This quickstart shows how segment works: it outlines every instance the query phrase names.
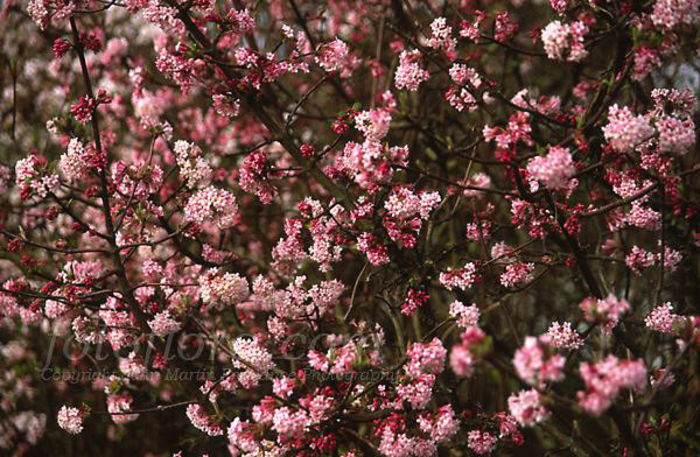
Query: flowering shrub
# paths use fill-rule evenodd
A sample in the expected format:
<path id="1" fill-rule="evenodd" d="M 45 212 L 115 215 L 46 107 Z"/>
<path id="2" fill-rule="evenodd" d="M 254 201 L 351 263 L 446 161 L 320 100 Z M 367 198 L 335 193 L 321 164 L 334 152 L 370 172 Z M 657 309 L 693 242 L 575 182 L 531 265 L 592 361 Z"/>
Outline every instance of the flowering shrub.
<path id="1" fill-rule="evenodd" d="M 502 2 L 450 1 L 7 0 L 0 5 L 2 23 L 0 122 L 0 455 L 344 456 L 596 455 L 698 455 L 697 412 L 698 395 L 700 196 L 696 133 L 700 10 L 698 0 Z"/>

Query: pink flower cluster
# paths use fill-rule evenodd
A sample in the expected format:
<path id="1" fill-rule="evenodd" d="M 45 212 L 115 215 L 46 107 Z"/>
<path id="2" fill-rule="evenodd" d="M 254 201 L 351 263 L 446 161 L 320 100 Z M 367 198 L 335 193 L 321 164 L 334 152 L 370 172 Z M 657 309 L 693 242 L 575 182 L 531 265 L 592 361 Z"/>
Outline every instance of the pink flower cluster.
<path id="1" fill-rule="evenodd" d="M 438 374 L 443 371 L 447 352 L 440 339 L 434 338 L 431 342 L 426 344 L 420 343 L 414 343 L 407 349 L 406 354 L 409 360 L 404 369 L 407 374 L 413 377 L 418 377 L 425 373 L 432 374 Z"/>
<path id="2" fill-rule="evenodd" d="M 684 325 L 688 321 L 685 317 L 673 313 L 673 305 L 669 302 L 657 306 L 645 317 L 644 321 L 647 328 L 664 334 L 674 335 L 681 331 Z"/>
<path id="3" fill-rule="evenodd" d="M 576 171 L 571 154 L 568 148 L 554 146 L 550 146 L 547 155 L 535 157 L 528 162 L 527 170 L 530 175 L 551 190 L 563 190 L 568 188 L 570 178 Z"/>
<path id="4" fill-rule="evenodd" d="M 450 67 L 449 74 L 455 85 L 451 86 L 445 94 L 446 101 L 458 111 L 474 111 L 477 107 L 477 100 L 474 92 L 482 86 L 482 80 L 478 73 L 473 69 L 463 64 L 455 63 Z"/>
<path id="5" fill-rule="evenodd" d="M 697 0 L 657 0 L 654 4 L 652 13 L 650 17 L 654 25 L 670 30 L 680 25 L 685 24 L 687 25 L 696 24 L 700 21 L 700 14 L 698 11 L 700 4 Z"/>
<path id="6" fill-rule="evenodd" d="M 197 188 L 199 184 L 208 182 L 213 172 L 208 162 L 202 155 L 202 150 L 194 144 L 181 140 L 175 142 L 173 149 L 180 174 L 189 188 Z"/>
<path id="7" fill-rule="evenodd" d="M 460 336 L 461 342 L 453 346 L 450 352 L 449 360 L 450 366 L 455 374 L 459 377 L 469 377 L 473 374 L 477 358 L 474 353 L 474 349 L 485 339 L 485 333 L 479 326 L 478 321 L 481 314 L 475 304 L 468 306 L 459 301 L 454 301 L 450 306 L 450 316 L 456 320 L 457 325 L 464 330 Z"/>
<path id="8" fill-rule="evenodd" d="M 336 38 L 334 41 L 325 44 L 321 46 L 317 56 L 316 61 L 322 68 L 328 72 L 340 71 L 346 64 L 348 59 L 349 51 L 347 44 L 341 40 Z"/>
<path id="9" fill-rule="evenodd" d="M 391 193 L 385 203 L 385 207 L 388 213 L 383 222 L 389 236 L 394 241 L 405 247 L 411 248 L 415 246 L 416 240 L 415 233 L 419 232 L 422 226 L 422 222 L 428 219 L 429 215 L 439 204 L 441 200 L 440 194 L 436 192 L 421 192 L 417 194 L 410 189 L 405 187 L 400 187 Z"/>
<path id="10" fill-rule="evenodd" d="M 239 184 L 243 190 L 255 194 L 263 204 L 270 204 L 277 193 L 277 189 L 269 182 L 270 172 L 269 174 L 270 165 L 267 159 L 267 153 L 264 149 L 260 149 L 248 155 L 244 160 L 239 170 Z"/>
<path id="11" fill-rule="evenodd" d="M 439 280 L 442 285 L 448 290 L 452 290 L 456 288 L 463 290 L 469 289 L 479 278 L 476 269 L 476 265 L 471 262 L 467 262 L 464 267 L 456 270 L 449 268 L 447 271 L 440 273 Z"/>
<path id="12" fill-rule="evenodd" d="M 452 36 L 452 27 L 448 26 L 444 17 L 438 17 L 430 24 L 431 32 L 431 36 L 426 43 L 429 47 L 443 51 L 451 61 L 456 55 L 456 41 Z"/>
<path id="13" fill-rule="evenodd" d="M 546 54 L 550 59 L 559 60 L 567 60 L 573 62 L 579 62 L 587 56 L 589 52 L 585 49 L 584 42 L 584 37 L 588 32 L 588 27 L 582 21 L 576 21 L 570 24 L 563 24 L 557 20 L 549 23 L 541 32 L 541 37 Z"/>
<path id="14" fill-rule="evenodd" d="M 651 96 L 655 105 L 651 114 L 655 117 L 655 125 L 659 135 L 658 151 L 668 153 L 679 156 L 687 153 L 695 143 L 695 124 L 693 115 L 696 103 L 695 96 L 690 90 L 664 89 L 657 88 L 651 91 Z"/>
<path id="15" fill-rule="evenodd" d="M 546 382 L 552 382 L 564 380 L 564 374 L 563 370 L 566 359 L 560 354 L 553 353 L 549 338 L 545 334 L 538 338 L 533 336 L 527 336 L 523 344 L 516 352 L 513 359 L 513 364 L 519 377 L 528 384 L 535 386 L 543 387 Z"/>
<path id="16" fill-rule="evenodd" d="M 231 228 L 235 223 L 238 210 L 238 206 L 235 196 L 229 191 L 212 186 L 208 186 L 194 193 L 188 200 L 184 210 L 185 220 L 192 223 L 201 225 L 207 222 L 212 222 L 220 229 L 224 229 Z"/>
<path id="17" fill-rule="evenodd" d="M 598 416 L 608 409 L 615 400 L 622 389 L 629 389 L 641 392 L 645 389 L 647 382 L 647 370 L 643 361 L 639 360 L 621 360 L 611 354 L 604 359 L 596 363 L 582 362 L 579 367 L 580 372 L 586 387 L 585 391 L 579 391 L 577 395 L 579 403 L 585 410 L 594 415 Z"/>
<path id="18" fill-rule="evenodd" d="M 186 414 L 192 425 L 201 431 L 212 437 L 216 436 L 220 436 L 224 434 L 223 429 L 217 424 L 213 422 L 210 416 L 202 406 L 198 404 L 190 404 L 186 409 Z"/>
<path id="19" fill-rule="evenodd" d="M 232 346 L 232 351 L 234 355 L 232 361 L 234 367 L 243 371 L 238 374 L 238 380 L 244 388 L 249 389 L 257 386 L 262 378 L 275 368 L 275 364 L 272 358 L 272 354 L 265 348 L 257 338 L 253 338 L 239 337 L 234 340 Z"/>
<path id="20" fill-rule="evenodd" d="M 49 192 L 55 192 L 58 188 L 60 183 L 58 175 L 52 173 L 50 174 L 45 173 L 44 170 L 47 164 L 45 158 L 32 154 L 24 158 L 17 161 L 15 165 L 15 179 L 16 185 L 20 187 L 20 194 L 23 199 L 29 198 L 33 192 L 41 198 L 45 198 Z"/>
<path id="21" fill-rule="evenodd" d="M 449 311 L 450 316 L 456 321 L 458 325 L 464 329 L 474 326 L 478 326 L 478 321 L 481 313 L 475 303 L 469 306 L 464 305 L 461 301 L 456 300 L 450 304 Z"/>
<path id="22" fill-rule="evenodd" d="M 570 322 L 566 322 L 562 323 L 558 322 L 553 322 L 550 326 L 546 334 L 549 339 L 549 344 L 555 348 L 564 349 L 569 349 L 574 350 L 580 348 L 584 343 L 581 337 L 572 327 Z"/>
<path id="23" fill-rule="evenodd" d="M 77 435 L 83 431 L 83 425 L 84 417 L 83 413 L 80 409 L 73 407 L 69 407 L 64 405 L 60 409 L 57 416 L 58 425 L 67 432 L 73 435 Z"/>
<path id="24" fill-rule="evenodd" d="M 486 431 L 472 430 L 467 433 L 467 444 L 468 448 L 478 455 L 484 455 L 492 452 L 498 442 L 498 438 L 494 435 Z"/>
<path id="25" fill-rule="evenodd" d="M 204 303 L 217 309 L 221 309 L 225 306 L 232 306 L 237 304 L 248 298 L 249 292 L 249 285 L 247 279 L 241 276 L 237 273 L 229 273 L 219 274 L 218 268 L 212 268 L 204 275 L 200 277 L 199 281 L 201 297 Z"/>
<path id="26" fill-rule="evenodd" d="M 387 265 L 390 261 L 388 253 L 388 249 L 380 242 L 376 236 L 370 233 L 363 233 L 358 237 L 357 244 L 358 250 L 364 253 L 371 264 L 377 266 Z"/>
<path id="27" fill-rule="evenodd" d="M 238 99 L 234 99 L 229 96 L 225 94 L 216 94 L 212 96 L 213 106 L 216 111 L 219 115 L 224 116 L 230 118 L 234 118 L 238 116 L 240 111 L 240 102 Z"/>
<path id="28" fill-rule="evenodd" d="M 542 405 L 542 398 L 540 393 L 534 389 L 522 390 L 516 394 L 511 395 L 508 399 L 508 405 L 510 414 L 515 418 L 520 425 L 525 426 L 533 426 L 546 420 L 550 414 L 546 407 Z"/>
<path id="29" fill-rule="evenodd" d="M 619 299 L 612 294 L 604 299 L 597 299 L 590 297 L 583 300 L 579 305 L 584 314 L 584 318 L 590 322 L 601 323 L 606 331 L 612 330 L 617 324 L 622 314 L 627 313 L 630 309 L 630 304 L 623 298 Z"/>
<path id="30" fill-rule="evenodd" d="M 628 107 L 619 108 L 616 104 L 610 107 L 608 115 L 609 121 L 607 125 L 603 127 L 603 131 L 605 138 L 615 151 L 623 153 L 631 152 L 650 139 L 654 135 L 654 130 L 646 116 L 642 115 L 634 116 Z"/>
<path id="31" fill-rule="evenodd" d="M 365 189 L 374 192 L 379 188 L 379 184 L 388 182 L 393 175 L 392 165 L 407 166 L 408 146 L 399 147 L 395 146 L 385 149 L 381 142 L 374 140 L 370 137 L 362 143 L 351 142 L 347 143 L 342 153 L 336 157 L 336 166 L 338 170 L 352 177 L 355 182 Z"/>
<path id="32" fill-rule="evenodd" d="M 533 263 L 516 262 L 507 265 L 504 273 L 500 277 L 500 283 L 505 287 L 512 288 L 526 284 L 533 280 L 533 272 L 535 268 L 535 264 Z"/>
<path id="33" fill-rule="evenodd" d="M 107 411 L 112 414 L 112 419 L 115 424 L 125 424 L 138 420 L 139 414 L 126 414 L 132 410 L 133 398 L 129 393 L 124 393 L 122 394 L 109 394 L 107 397 Z"/>
<path id="34" fill-rule="evenodd" d="M 483 135 L 486 141 L 495 141 L 500 151 L 507 151 L 513 147 L 518 143 L 521 142 L 527 146 L 531 146 L 534 144 L 530 134 L 532 130 L 530 123 L 530 113 L 520 111 L 513 114 L 509 117 L 506 128 L 498 127 L 492 127 L 488 125 L 484 126 L 483 131 Z"/>
<path id="35" fill-rule="evenodd" d="M 636 245 L 634 245 L 625 259 L 625 264 L 637 275 L 641 275 L 642 270 L 661 263 L 661 252 L 656 253 L 648 251 Z M 674 271 L 678 264 L 682 261 L 683 257 L 680 252 L 666 246 L 664 250 L 663 265 L 665 270 Z"/>
<path id="36" fill-rule="evenodd" d="M 401 305 L 401 313 L 405 315 L 410 315 L 414 314 L 417 310 L 427 303 L 429 299 L 429 295 L 423 290 L 412 288 L 407 290 L 404 301 Z"/>
<path id="37" fill-rule="evenodd" d="M 182 324 L 173 318 L 167 310 L 156 314 L 153 319 L 148 321 L 149 326 L 157 336 L 164 337 L 171 333 L 181 330 Z"/>
<path id="38" fill-rule="evenodd" d="M 394 81 L 395 87 L 400 90 L 406 89 L 410 91 L 416 91 L 421 83 L 429 79 L 429 72 L 421 67 L 421 62 L 422 56 L 421 52 L 417 50 L 410 51 L 404 50 L 399 57 L 399 65 L 396 71 Z"/>

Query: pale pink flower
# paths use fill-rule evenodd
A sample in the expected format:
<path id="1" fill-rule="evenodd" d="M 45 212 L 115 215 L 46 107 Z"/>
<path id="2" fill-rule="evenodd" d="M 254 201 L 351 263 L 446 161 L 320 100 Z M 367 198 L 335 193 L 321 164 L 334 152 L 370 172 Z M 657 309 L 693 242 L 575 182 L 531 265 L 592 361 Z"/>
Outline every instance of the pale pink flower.
<path id="1" fill-rule="evenodd" d="M 148 324 L 157 336 L 164 337 L 171 333 L 181 330 L 182 324 L 173 318 L 167 310 L 156 314 L 153 319 L 148 321 Z"/>
<path id="2" fill-rule="evenodd" d="M 609 108 L 608 117 L 609 121 L 607 125 L 603 127 L 603 133 L 605 138 L 615 151 L 625 153 L 633 151 L 653 136 L 654 130 L 649 121 L 648 117 L 643 115 L 634 116 L 628 107 L 619 108 L 617 104 L 615 104 Z"/>
<path id="3" fill-rule="evenodd" d="M 474 263 L 469 262 L 462 268 L 457 270 L 453 270 L 450 268 L 445 272 L 440 273 L 439 280 L 442 285 L 448 290 L 452 290 L 456 288 L 463 290 L 466 290 L 470 288 L 478 278 L 476 271 L 476 267 Z"/>
<path id="4" fill-rule="evenodd" d="M 645 317 L 644 321 L 647 328 L 662 333 L 673 335 L 678 332 L 686 321 L 685 317 L 673 313 L 673 307 L 670 301 L 657 306 Z"/>
<path id="5" fill-rule="evenodd" d="M 422 55 L 420 51 L 415 50 L 413 51 L 403 51 L 399 57 L 399 65 L 395 73 L 394 82 L 396 88 L 400 90 L 406 89 L 410 91 L 416 91 L 421 83 L 429 79 L 429 72 L 421 67 L 421 63 Z"/>
<path id="6" fill-rule="evenodd" d="M 202 224 L 206 222 L 214 222 L 219 229 L 226 229 L 232 227 L 235 223 L 238 210 L 238 206 L 235 196 L 226 190 L 210 186 L 198 191 L 190 197 L 185 207 L 184 212 L 186 221 L 198 224 Z"/>
<path id="7" fill-rule="evenodd" d="M 555 381 L 560 381 L 565 378 L 563 370 L 566 359 L 559 354 L 552 353 L 548 343 L 548 338 L 542 336 L 538 338 L 531 336 L 527 336 L 523 344 L 516 352 L 513 359 L 513 364 L 519 377 L 524 381 L 531 385 L 543 386 L 546 382 Z"/>
<path id="8" fill-rule="evenodd" d="M 478 321 L 481 313 L 475 303 L 469 306 L 464 305 L 461 301 L 456 300 L 450 304 L 449 311 L 450 316 L 455 319 L 458 325 L 464 329 L 473 326 L 478 326 Z"/>
<path id="9" fill-rule="evenodd" d="M 532 426 L 544 421 L 549 417 L 550 413 L 542 404 L 541 396 L 539 392 L 533 388 L 529 390 L 522 390 L 517 394 L 512 394 L 508 399 L 508 405 L 510 414 L 515 418 L 520 425 L 525 426 Z"/>
<path id="10" fill-rule="evenodd" d="M 561 323 L 557 322 L 553 322 L 550 326 L 546 334 L 548 336 L 550 345 L 556 348 L 567 349 L 577 349 L 582 346 L 584 342 L 579 334 L 572 328 L 571 323 L 567 322 Z"/>
<path id="11" fill-rule="evenodd" d="M 224 434 L 223 430 L 217 423 L 213 423 L 209 415 L 201 405 L 197 404 L 190 404 L 186 410 L 186 414 L 192 425 L 196 428 L 210 436 L 220 436 Z"/>
<path id="12" fill-rule="evenodd" d="M 468 448 L 478 455 L 484 455 L 492 452 L 498 442 L 498 438 L 490 433 L 485 431 L 476 430 L 472 430 L 467 433 Z"/>
<path id="13" fill-rule="evenodd" d="M 601 415 L 612 403 L 617 397 L 622 389 L 629 389 L 641 392 L 645 389 L 647 382 L 647 371 L 643 361 L 639 360 L 621 360 L 610 354 L 606 358 L 594 364 L 584 362 L 579 365 L 580 372 L 587 389 L 577 393 L 579 404 L 590 413 L 597 416 Z"/>
<path id="14" fill-rule="evenodd" d="M 535 267 L 534 263 L 515 262 L 506 266 L 505 272 L 500 277 L 500 282 L 504 287 L 511 288 L 524 285 L 530 282 L 534 279 L 533 272 Z"/>
<path id="15" fill-rule="evenodd" d="M 541 32 L 541 38 L 544 45 L 545 52 L 550 59 L 578 62 L 587 56 L 588 52 L 584 46 L 584 35 L 588 33 L 588 28 L 582 21 L 577 21 L 570 24 L 563 24 L 557 20 L 549 23 Z"/>
<path id="16" fill-rule="evenodd" d="M 58 425 L 67 432 L 72 435 L 76 435 L 82 432 L 83 428 L 83 423 L 84 417 L 82 411 L 74 407 L 69 407 L 64 405 L 60 409 L 57 416 Z"/>
<path id="17" fill-rule="evenodd" d="M 564 190 L 568 188 L 569 180 L 576 171 L 569 149 L 556 146 L 550 146 L 547 155 L 535 157 L 528 162 L 527 170 L 530 175 L 551 190 Z"/>

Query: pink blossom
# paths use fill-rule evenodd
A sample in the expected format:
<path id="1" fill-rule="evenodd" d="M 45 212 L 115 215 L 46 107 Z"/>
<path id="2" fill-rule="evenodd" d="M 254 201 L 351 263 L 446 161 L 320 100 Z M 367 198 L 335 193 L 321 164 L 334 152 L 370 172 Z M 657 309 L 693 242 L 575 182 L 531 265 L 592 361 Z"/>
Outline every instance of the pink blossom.
<path id="1" fill-rule="evenodd" d="M 449 311 L 451 317 L 455 319 L 458 325 L 464 329 L 473 326 L 478 326 L 478 321 L 481 313 L 475 303 L 469 306 L 466 306 L 461 302 L 457 300 L 450 304 Z"/>
<path id="2" fill-rule="evenodd" d="M 662 62 L 657 52 L 645 46 L 641 46 L 636 49 L 634 56 L 634 65 L 631 77 L 634 80 L 639 81 L 643 80 L 646 76 L 652 72 L 654 68 L 660 66 Z"/>
<path id="3" fill-rule="evenodd" d="M 413 51 L 403 51 L 399 57 L 399 66 L 396 71 L 394 82 L 396 88 L 400 90 L 406 89 L 410 91 L 416 91 L 421 83 L 429 79 L 429 72 L 420 66 L 422 55 L 420 51 L 416 50 Z"/>
<path id="4" fill-rule="evenodd" d="M 638 275 L 639 275 L 642 268 L 648 268 L 656 263 L 656 256 L 651 252 L 649 252 L 635 245 L 625 259 L 625 262 L 628 267 Z"/>
<path id="5" fill-rule="evenodd" d="M 376 266 L 381 266 L 386 264 L 390 261 L 387 248 L 383 245 L 379 243 L 378 239 L 373 235 L 369 233 L 364 233 L 359 236 L 357 246 L 360 251 L 365 253 L 370 263 Z"/>
<path id="6" fill-rule="evenodd" d="M 604 137 L 616 151 L 624 153 L 633 151 L 644 142 L 650 139 L 653 135 L 654 131 L 647 117 L 642 115 L 634 116 L 628 107 L 619 108 L 616 104 L 610 107 L 608 117 L 610 122 L 603 129 Z"/>
<path id="7" fill-rule="evenodd" d="M 516 352 L 513 359 L 513 364 L 519 377 L 524 381 L 531 385 L 543 386 L 545 382 L 556 381 L 561 381 L 564 377 L 563 367 L 566 361 L 564 357 L 558 354 L 553 354 L 548 345 L 548 338 L 527 336 L 523 344 Z"/>
<path id="8" fill-rule="evenodd" d="M 230 306 L 238 304 L 247 298 L 249 294 L 249 288 L 248 281 L 237 273 L 226 273 L 219 275 L 219 270 L 214 268 L 200 278 L 201 296 L 205 304 L 208 304 L 220 309 L 224 306 Z"/>
<path id="9" fill-rule="evenodd" d="M 653 11 L 651 15 L 651 19 L 654 25 L 668 29 L 671 29 L 682 24 L 696 24 L 700 18 L 698 11 L 698 0 L 657 0 L 654 4 Z"/>
<path id="10" fill-rule="evenodd" d="M 194 144 L 181 140 L 175 141 L 174 148 L 173 148 L 181 176 L 186 180 L 188 187 L 195 188 L 201 183 L 207 183 L 212 174 L 212 170 L 209 164 L 202 155 L 202 150 Z"/>
<path id="11" fill-rule="evenodd" d="M 672 335 L 677 334 L 679 330 L 681 330 L 686 321 L 685 317 L 673 313 L 673 307 L 670 302 L 666 302 L 657 306 L 645 317 L 644 321 L 647 328 L 658 332 Z"/>
<path id="12" fill-rule="evenodd" d="M 521 426 L 532 426 L 544 421 L 549 417 L 549 411 L 542 405 L 542 401 L 540 393 L 534 389 L 522 390 L 517 394 L 511 395 L 508 399 L 508 405 L 510 413 L 518 422 Z"/>
<path id="13" fill-rule="evenodd" d="M 467 346 L 463 344 L 457 344 L 452 347 L 449 357 L 449 363 L 452 370 L 458 377 L 469 377 L 473 374 L 475 362 L 475 358 Z"/>
<path id="14" fill-rule="evenodd" d="M 256 387 L 262 378 L 275 368 L 275 364 L 272 358 L 272 354 L 256 339 L 243 337 L 239 337 L 234 340 L 232 345 L 232 349 L 234 356 L 232 360 L 234 368 L 244 370 L 239 374 L 238 378 L 244 388 L 248 388 Z"/>
<path id="15" fill-rule="evenodd" d="M 132 408 L 133 399 L 130 394 L 126 393 L 122 394 L 112 394 L 107 396 L 107 411 L 113 415 L 111 417 L 115 424 L 124 424 L 132 422 L 139 418 L 139 414 L 127 414 Z"/>
<path id="16" fill-rule="evenodd" d="M 527 169 L 531 176 L 541 182 L 550 190 L 562 190 L 568 187 L 569 180 L 576 171 L 569 149 L 555 146 L 550 146 L 546 156 L 538 156 L 532 159 L 528 162 Z"/>
<path id="17" fill-rule="evenodd" d="M 427 45 L 432 48 L 441 50 L 449 57 L 455 53 L 456 41 L 452 36 L 452 27 L 448 26 L 444 17 L 438 17 L 430 24 L 431 32 L 431 36 L 428 40 Z"/>
<path id="18" fill-rule="evenodd" d="M 607 410 L 622 389 L 631 389 L 641 393 L 647 384 L 647 371 L 643 361 L 639 360 L 620 360 L 612 355 L 608 355 L 605 359 L 593 364 L 582 362 L 579 368 L 581 375 L 586 386 L 586 390 L 577 392 L 579 403 L 585 410 L 594 415 L 598 416 Z"/>
<path id="19" fill-rule="evenodd" d="M 239 170 L 239 184 L 243 190 L 255 194 L 263 204 L 270 204 L 277 193 L 277 189 L 270 183 L 268 170 L 271 166 L 268 162 L 267 157 L 267 153 L 264 149 L 260 149 L 248 155 L 244 160 Z"/>
<path id="20" fill-rule="evenodd" d="M 302 436 L 307 427 L 310 425 L 311 421 L 307 413 L 303 410 L 294 411 L 287 407 L 282 407 L 275 410 L 272 427 L 278 434 L 293 438 Z"/>
<path id="21" fill-rule="evenodd" d="M 485 431 L 475 430 L 468 431 L 467 438 L 468 442 L 467 445 L 473 452 L 479 455 L 483 455 L 491 453 L 494 449 L 498 441 L 498 438 L 490 433 Z"/>
<path id="22" fill-rule="evenodd" d="M 216 111 L 219 115 L 224 116 L 229 118 L 233 118 L 239 115 L 240 107 L 240 101 L 229 96 L 225 94 L 216 94 L 212 96 L 213 106 Z"/>
<path id="23" fill-rule="evenodd" d="M 153 319 L 148 321 L 150 327 L 157 336 L 164 337 L 171 333 L 179 331 L 182 325 L 170 315 L 168 311 L 166 310 L 155 315 Z"/>
<path id="24" fill-rule="evenodd" d="M 606 330 L 610 330 L 616 326 L 621 316 L 630 310 L 630 304 L 623 298 L 619 299 L 612 294 L 604 299 L 597 299 L 590 297 L 583 300 L 579 306 L 584 313 L 584 317 L 589 321 L 594 322 L 601 322 Z"/>
<path id="25" fill-rule="evenodd" d="M 421 374 L 410 380 L 405 384 L 397 386 L 397 392 L 401 400 L 410 404 L 413 409 L 420 410 L 426 408 L 426 407 L 432 398 L 433 388 L 435 381 L 435 375 L 431 374 Z"/>
<path id="26" fill-rule="evenodd" d="M 442 343 L 438 338 L 434 338 L 431 342 L 426 344 L 420 343 L 413 343 L 407 350 L 406 354 L 409 360 L 404 369 L 409 376 L 418 377 L 424 373 L 438 374 L 443 371 L 447 352 Z"/>
<path id="27" fill-rule="evenodd" d="M 578 62 L 587 56 L 588 52 L 584 46 L 584 37 L 588 32 L 588 28 L 582 21 L 577 21 L 570 24 L 563 24 L 557 20 L 549 23 L 541 32 L 541 38 L 543 42 L 545 51 L 550 59 L 559 60 L 566 60 L 574 62 Z"/>
<path id="28" fill-rule="evenodd" d="M 83 431 L 83 423 L 84 417 L 82 411 L 74 407 L 69 407 L 64 405 L 60 409 L 57 416 L 58 425 L 67 432 L 72 435 L 77 435 Z"/>
<path id="29" fill-rule="evenodd" d="M 550 0 L 550 5 L 557 13 L 561 15 L 565 13 L 568 8 L 570 7 L 570 3 L 569 0 Z"/>
<path id="30" fill-rule="evenodd" d="M 212 185 L 198 191 L 190 197 L 184 210 L 186 220 L 193 223 L 200 224 L 207 222 L 214 222 L 219 229 L 226 229 L 231 227 L 235 224 L 238 207 L 235 196 L 227 190 L 217 188 Z"/>
<path id="31" fill-rule="evenodd" d="M 532 272 L 533 272 L 535 267 L 534 263 L 515 262 L 506 266 L 506 271 L 500 276 L 500 283 L 505 287 L 511 288 L 523 285 L 528 283 L 534 279 Z"/>
<path id="32" fill-rule="evenodd" d="M 456 288 L 463 290 L 466 290 L 470 288 L 478 278 L 475 264 L 469 262 L 462 268 L 457 270 L 453 270 L 450 268 L 445 272 L 440 273 L 439 281 L 448 290 L 452 290 Z"/>
<path id="33" fill-rule="evenodd" d="M 553 322 L 550 326 L 546 334 L 549 339 L 549 344 L 556 348 L 569 349 L 579 349 L 584 343 L 581 337 L 572 327 L 570 322 L 558 323 L 560 322 Z"/>
<path id="34" fill-rule="evenodd" d="M 348 58 L 349 50 L 347 44 L 341 40 L 336 38 L 334 41 L 321 46 L 316 59 L 317 63 L 325 70 L 329 72 L 337 71 L 343 68 Z"/>
<path id="35" fill-rule="evenodd" d="M 186 410 L 186 414 L 192 425 L 209 436 L 222 436 L 224 433 L 220 426 L 212 421 L 209 415 L 201 405 L 197 404 L 190 404 Z"/>

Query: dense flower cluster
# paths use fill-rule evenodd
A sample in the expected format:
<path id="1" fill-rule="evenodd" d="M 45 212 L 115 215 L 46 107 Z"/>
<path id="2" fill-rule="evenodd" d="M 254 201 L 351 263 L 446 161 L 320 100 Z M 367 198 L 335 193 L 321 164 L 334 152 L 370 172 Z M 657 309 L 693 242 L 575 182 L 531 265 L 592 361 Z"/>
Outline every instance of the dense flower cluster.
<path id="1" fill-rule="evenodd" d="M 549 417 L 549 411 L 542 405 L 540 393 L 534 389 L 520 391 L 517 395 L 511 395 L 508 400 L 508 404 L 510 413 L 522 426 L 532 426 L 544 421 Z"/>
<path id="2" fill-rule="evenodd" d="M 527 165 L 527 170 L 533 178 L 541 182 L 550 190 L 558 190 L 565 189 L 568 185 L 569 180 L 576 170 L 570 153 L 567 148 L 555 147 L 550 147 L 548 151 L 547 155 L 533 158 Z"/>
<path id="3" fill-rule="evenodd" d="M 206 222 L 215 223 L 218 228 L 223 229 L 230 228 L 235 224 L 238 207 L 236 199 L 234 195 L 225 189 L 220 189 L 213 186 L 209 186 L 198 191 L 191 196 L 187 202 L 184 211 L 185 221 L 197 224 L 203 224 Z"/>
<path id="4" fill-rule="evenodd" d="M 584 45 L 584 37 L 589 30 L 586 24 L 580 21 L 577 21 L 570 24 L 562 24 L 558 19 L 548 24 L 541 32 L 541 37 L 545 51 L 550 59 L 561 60 L 566 60 L 574 62 L 581 61 L 589 54 Z"/>
<path id="5" fill-rule="evenodd" d="M 412 51 L 402 51 L 399 57 L 399 67 L 397 68 L 394 83 L 396 88 L 400 90 L 405 89 L 411 91 L 416 91 L 421 83 L 427 80 L 430 77 L 428 71 L 421 67 L 421 62 L 422 54 L 417 50 Z"/>
<path id="6" fill-rule="evenodd" d="M 513 364 L 519 377 L 528 384 L 532 385 L 543 386 L 547 382 L 561 381 L 564 377 L 563 371 L 566 360 L 562 355 L 553 353 L 549 344 L 549 339 L 546 335 L 538 338 L 531 336 L 527 336 L 521 348 L 516 351 L 513 360 Z"/>
<path id="7" fill-rule="evenodd" d="M 631 389 L 639 392 L 645 389 L 647 382 L 647 370 L 643 361 L 633 360 L 621 360 L 610 354 L 604 359 L 594 364 L 582 362 L 579 368 L 581 376 L 586 386 L 586 390 L 577 393 L 580 405 L 586 410 L 595 415 L 599 415 L 609 408 L 622 389 Z"/>
<path id="8" fill-rule="evenodd" d="M 81 433 L 83 430 L 83 413 L 77 408 L 63 405 L 58 412 L 57 417 L 58 425 L 67 432 L 74 435 Z"/>

